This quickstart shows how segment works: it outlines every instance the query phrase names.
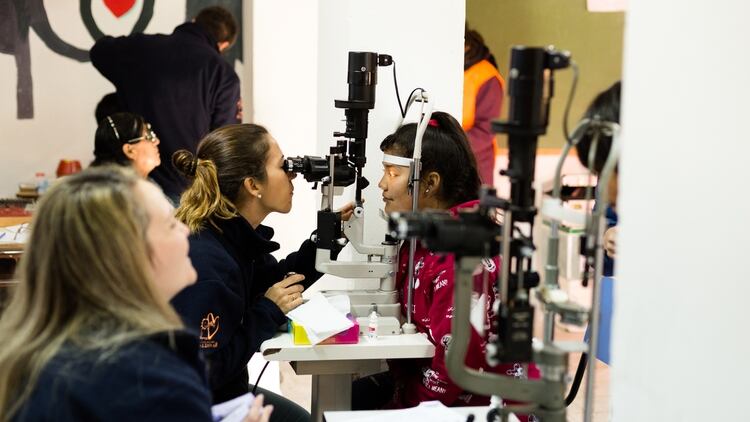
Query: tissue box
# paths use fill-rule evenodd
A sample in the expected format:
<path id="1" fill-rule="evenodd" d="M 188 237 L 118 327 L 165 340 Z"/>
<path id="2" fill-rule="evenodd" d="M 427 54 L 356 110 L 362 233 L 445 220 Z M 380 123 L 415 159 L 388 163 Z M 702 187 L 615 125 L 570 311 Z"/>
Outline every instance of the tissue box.
<path id="1" fill-rule="evenodd" d="M 354 324 L 353 326 L 346 330 L 332 336 L 317 344 L 357 344 L 359 339 L 359 325 L 355 317 L 351 314 L 347 314 L 347 318 L 351 320 Z M 289 331 L 292 336 L 294 345 L 309 345 L 311 344 L 305 331 L 302 325 L 297 324 L 293 321 L 289 320 Z"/>

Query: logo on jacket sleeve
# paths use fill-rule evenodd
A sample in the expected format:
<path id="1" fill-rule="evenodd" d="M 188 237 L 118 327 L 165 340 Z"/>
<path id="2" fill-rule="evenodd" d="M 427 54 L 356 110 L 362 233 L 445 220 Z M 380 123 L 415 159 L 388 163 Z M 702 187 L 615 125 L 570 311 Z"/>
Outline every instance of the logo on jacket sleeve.
<path id="1" fill-rule="evenodd" d="M 414 271 L 414 276 L 416 277 L 424 267 L 425 265 L 424 261 L 424 257 L 420 258 L 415 266 Z"/>
<path id="2" fill-rule="evenodd" d="M 451 334 L 446 334 L 441 338 L 440 342 L 442 346 L 447 350 L 451 342 L 452 338 Z"/>
<path id="3" fill-rule="evenodd" d="M 422 367 L 422 373 L 423 377 L 422 382 L 425 388 L 435 393 L 444 394 L 448 391 L 446 387 L 447 383 L 441 379 L 440 374 L 436 370 L 426 367 Z"/>
<path id="4" fill-rule="evenodd" d="M 213 339 L 219 330 L 219 316 L 216 316 L 212 313 L 208 313 L 205 318 L 202 319 L 200 327 L 200 336 L 199 336 L 201 348 L 218 348 L 218 342 L 213 340 Z"/>
<path id="5" fill-rule="evenodd" d="M 484 267 L 488 272 L 493 273 L 497 270 L 497 267 L 494 261 L 494 259 L 490 258 L 482 258 L 482 263 Z"/>
<path id="6" fill-rule="evenodd" d="M 511 376 L 512 376 L 516 379 L 524 379 L 522 380 L 528 379 L 528 377 L 524 370 L 523 366 L 522 365 L 518 363 L 514 363 L 512 368 L 511 368 L 506 371 L 506 375 Z"/>

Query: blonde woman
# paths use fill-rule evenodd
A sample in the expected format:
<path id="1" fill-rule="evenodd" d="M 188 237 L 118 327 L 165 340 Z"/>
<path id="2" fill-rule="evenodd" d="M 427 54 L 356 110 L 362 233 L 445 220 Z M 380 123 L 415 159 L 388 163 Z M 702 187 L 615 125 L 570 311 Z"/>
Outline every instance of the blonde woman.
<path id="1" fill-rule="evenodd" d="M 196 273 L 188 257 L 187 228 L 173 217 L 173 210 L 159 189 L 126 169 L 95 168 L 65 179 L 46 193 L 35 213 L 31 237 L 20 270 L 21 283 L 0 320 L 0 338 L 4 339 L 0 353 L 0 421 L 104 421 L 186 421 L 211 421 L 210 396 L 196 338 L 184 331 L 180 319 L 168 302 L 178 292 L 195 281 Z"/>

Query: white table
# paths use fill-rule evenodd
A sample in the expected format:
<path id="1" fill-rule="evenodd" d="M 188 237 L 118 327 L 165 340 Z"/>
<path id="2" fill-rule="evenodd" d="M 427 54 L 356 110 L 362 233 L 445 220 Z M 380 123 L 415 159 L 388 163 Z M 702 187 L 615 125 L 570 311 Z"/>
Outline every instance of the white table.
<path id="1" fill-rule="evenodd" d="M 396 415 L 394 410 L 380 410 L 376 411 L 326 411 L 324 414 L 324 422 L 354 422 L 362 419 L 366 417 L 377 417 L 385 422 L 394 421 Z M 450 409 L 466 417 L 473 414 L 475 422 L 482 422 L 486 421 L 486 415 L 489 409 L 487 406 L 477 406 L 473 407 L 454 407 Z M 518 419 L 513 415 L 509 415 L 509 422 L 518 422 Z"/>
<path id="2" fill-rule="evenodd" d="M 381 336 L 374 340 L 369 340 L 360 335 L 359 344 L 350 344 L 306 346 L 295 345 L 290 334 L 282 333 L 263 343 L 260 348 L 265 359 L 271 361 L 290 361 L 297 374 L 312 374 L 312 390 L 311 399 L 313 421 L 323 422 L 323 411 L 342 410 L 349 410 L 351 405 L 351 386 L 353 374 L 371 374 L 380 371 L 382 360 L 390 359 L 432 358 L 436 349 L 424 334 L 406 334 L 390 336 Z"/>

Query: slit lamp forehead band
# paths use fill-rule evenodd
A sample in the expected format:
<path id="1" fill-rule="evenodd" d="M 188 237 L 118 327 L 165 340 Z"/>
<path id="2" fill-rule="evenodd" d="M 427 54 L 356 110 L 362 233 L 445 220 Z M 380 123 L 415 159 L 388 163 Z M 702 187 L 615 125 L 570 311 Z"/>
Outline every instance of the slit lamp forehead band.
<path id="1" fill-rule="evenodd" d="M 393 165 L 398 166 L 409 167 L 413 164 L 413 159 L 411 158 L 404 157 L 387 154 L 384 154 L 383 160 L 383 164 Z"/>

